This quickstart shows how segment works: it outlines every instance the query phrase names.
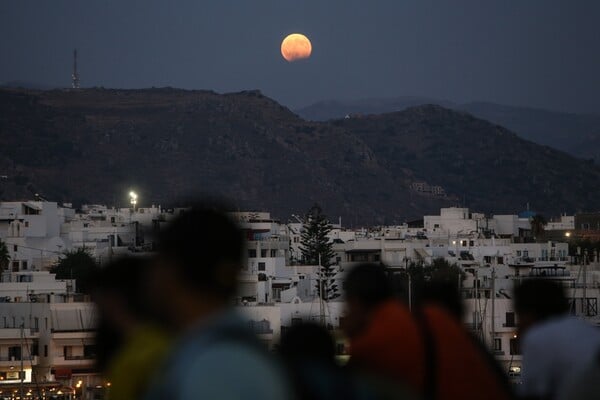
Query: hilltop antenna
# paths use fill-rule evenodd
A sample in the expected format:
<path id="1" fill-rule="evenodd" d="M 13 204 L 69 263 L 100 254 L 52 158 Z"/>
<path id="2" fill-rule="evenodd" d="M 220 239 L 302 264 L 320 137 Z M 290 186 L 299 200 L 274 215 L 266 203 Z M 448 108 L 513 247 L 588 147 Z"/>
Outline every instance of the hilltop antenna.
<path id="1" fill-rule="evenodd" d="M 73 56 L 73 63 L 72 84 L 72 88 L 75 89 L 79 89 L 80 87 L 80 80 L 79 75 L 77 71 L 77 49 L 74 49 Z"/>

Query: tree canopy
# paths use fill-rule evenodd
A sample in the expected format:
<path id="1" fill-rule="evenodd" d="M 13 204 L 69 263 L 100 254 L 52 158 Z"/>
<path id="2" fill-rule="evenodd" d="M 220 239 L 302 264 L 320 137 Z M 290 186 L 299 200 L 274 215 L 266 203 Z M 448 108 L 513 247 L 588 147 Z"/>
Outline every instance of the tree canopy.
<path id="1" fill-rule="evenodd" d="M 78 292 L 88 294 L 91 286 L 91 280 L 98 266 L 97 262 L 86 248 L 80 248 L 70 251 L 66 251 L 60 258 L 58 262 L 51 268 L 51 272 L 56 274 L 56 279 L 75 279 L 76 283 L 76 288 Z"/>

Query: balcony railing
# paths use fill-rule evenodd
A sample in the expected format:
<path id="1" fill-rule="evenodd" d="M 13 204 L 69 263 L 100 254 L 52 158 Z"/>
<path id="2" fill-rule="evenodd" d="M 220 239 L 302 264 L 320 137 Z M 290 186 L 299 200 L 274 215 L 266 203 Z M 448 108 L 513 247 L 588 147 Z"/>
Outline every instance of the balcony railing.
<path id="1" fill-rule="evenodd" d="M 70 355 L 66 356 L 64 356 L 64 359 L 69 361 L 76 360 L 95 360 L 97 356 L 93 355 L 78 355 L 76 356 Z"/>
<path id="2" fill-rule="evenodd" d="M 11 361 L 16 362 L 21 361 L 21 358 L 24 361 L 31 361 L 35 360 L 37 356 L 25 355 L 27 356 L 20 357 L 10 356 L 12 357 L 6 356 L 0 356 L 0 361 Z"/>

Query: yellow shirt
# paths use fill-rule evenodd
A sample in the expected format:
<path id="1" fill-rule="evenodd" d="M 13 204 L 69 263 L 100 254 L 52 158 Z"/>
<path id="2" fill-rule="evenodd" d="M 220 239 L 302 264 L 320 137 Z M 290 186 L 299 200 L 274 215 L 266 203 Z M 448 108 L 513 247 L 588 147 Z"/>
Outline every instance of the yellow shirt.
<path id="1" fill-rule="evenodd" d="M 109 365 L 107 377 L 110 383 L 106 399 L 113 400 L 130 400 L 140 398 L 148 387 L 153 376 L 166 355 L 171 342 L 166 334 L 160 330 L 153 327 L 144 326 L 137 329 L 116 355 Z"/>

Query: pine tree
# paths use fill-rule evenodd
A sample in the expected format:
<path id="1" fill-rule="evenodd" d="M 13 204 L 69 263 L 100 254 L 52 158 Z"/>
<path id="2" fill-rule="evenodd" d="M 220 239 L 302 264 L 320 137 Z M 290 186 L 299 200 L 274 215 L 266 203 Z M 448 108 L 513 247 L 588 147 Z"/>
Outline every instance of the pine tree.
<path id="1" fill-rule="evenodd" d="M 303 230 L 301 236 L 301 244 L 300 248 L 302 257 L 304 263 L 310 265 L 320 265 L 316 287 L 318 295 L 325 301 L 331 300 L 340 296 L 335 278 L 337 274 L 336 266 L 332 261 L 335 255 L 332 244 L 328 237 L 332 227 L 326 216 L 324 215 L 320 206 L 315 204 L 309 210 L 304 219 Z"/>

